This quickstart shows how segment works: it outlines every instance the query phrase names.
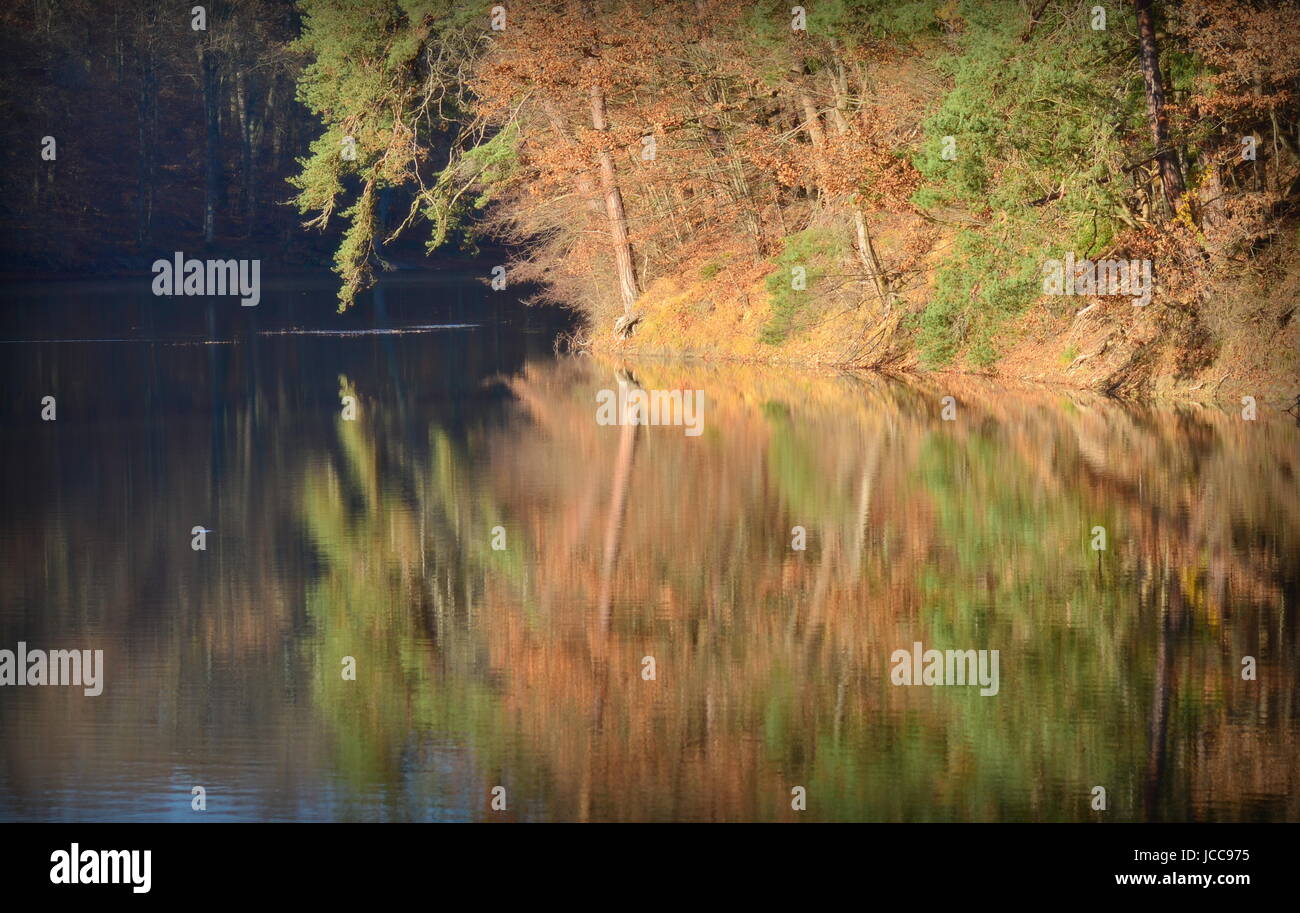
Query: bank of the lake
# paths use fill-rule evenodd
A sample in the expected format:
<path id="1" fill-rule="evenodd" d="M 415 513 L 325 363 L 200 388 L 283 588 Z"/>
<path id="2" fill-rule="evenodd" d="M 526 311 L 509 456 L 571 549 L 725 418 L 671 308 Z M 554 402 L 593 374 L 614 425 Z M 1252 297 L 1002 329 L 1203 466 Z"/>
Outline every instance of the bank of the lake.
<path id="1" fill-rule="evenodd" d="M 607 324 L 578 335 L 580 345 L 611 356 L 684 357 L 742 363 L 876 369 L 905 375 L 970 376 L 1045 383 L 1140 401 L 1184 401 L 1240 405 L 1243 396 L 1253 396 L 1260 407 L 1286 409 L 1300 396 L 1300 272 L 1291 265 L 1300 259 L 1300 241 L 1284 241 L 1252 268 L 1206 279 L 1205 304 L 1194 308 L 1157 299 L 1144 307 L 1122 297 L 1042 298 L 1022 312 L 1003 318 L 990 352 L 961 349 L 942 361 L 926 356 L 920 324 L 936 293 L 932 283 L 920 283 L 885 309 L 867 292 L 775 343 L 763 336 L 775 313 L 766 263 L 715 271 L 695 268 L 656 281 L 637 302 L 638 324 L 627 338 L 609 332 Z"/>

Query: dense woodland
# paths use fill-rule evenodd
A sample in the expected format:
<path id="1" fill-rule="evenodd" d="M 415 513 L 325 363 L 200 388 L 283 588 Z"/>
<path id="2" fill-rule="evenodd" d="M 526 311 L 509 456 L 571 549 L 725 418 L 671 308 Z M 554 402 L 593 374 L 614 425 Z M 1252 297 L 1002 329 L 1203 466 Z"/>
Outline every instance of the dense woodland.
<path id="1" fill-rule="evenodd" d="M 933 364 L 961 357 L 978 366 L 997 361 L 1035 306 L 1057 320 L 1074 317 L 1088 302 L 1042 299 L 1041 264 L 1052 257 L 1149 259 L 1157 278 L 1156 306 L 1141 331 L 1179 340 L 1182 371 L 1194 371 L 1247 323 L 1258 323 L 1264 341 L 1294 322 L 1294 300 L 1262 304 L 1255 288 L 1226 303 L 1218 282 L 1294 280 L 1293 254 L 1300 167 L 1296 90 L 1300 76 L 1300 10 L 1295 5 L 1234 0 L 1110 3 L 992 1 L 907 3 L 846 0 L 809 3 L 801 21 L 784 2 L 542 2 L 511 6 L 494 25 L 489 11 L 455 3 L 337 3 L 305 2 L 303 98 L 328 127 L 297 180 L 300 206 L 323 222 L 337 215 L 350 225 L 338 258 L 344 305 L 372 278 L 376 192 L 394 182 L 416 190 L 407 222 L 428 221 L 434 246 L 467 224 L 522 246 L 514 275 L 545 280 L 554 296 L 583 307 L 597 336 L 632 334 L 643 321 L 648 343 L 725 338 L 724 349 L 752 354 L 791 348 L 829 323 L 839 350 L 803 352 L 859 364 L 896 360 L 901 338 Z M 454 136 L 449 159 L 429 154 L 438 133 Z M 793 266 L 805 268 L 806 288 L 791 288 Z M 349 162 L 337 150 L 354 141 L 359 154 Z"/>
<path id="2" fill-rule="evenodd" d="M 1061 374 L 1084 366 L 1111 393 L 1151 385 L 1153 374 L 1294 377 L 1297 211 L 1300 189 L 1300 6 L 1275 0 L 1134 0 L 1104 4 L 1050 0 L 813 0 L 802 7 L 768 0 L 549 0 L 512 5 L 440 0 L 229 0 L 209 5 L 206 33 L 166 5 L 30 2 L 5 13 L 7 84 L 33 83 L 9 127 L 26 133 L 5 148 L 5 205 L 20 242 L 54 260 L 76 234 L 146 250 L 156 237 L 313 239 L 333 249 L 344 309 L 392 263 L 386 247 L 400 237 L 456 251 L 489 239 L 509 245 L 511 283 L 540 281 L 544 297 L 574 306 L 589 319 L 576 344 L 864 365 L 961 363 L 978 369 L 1031 354 Z M 1043 296 L 1042 264 L 1064 256 L 1151 260 L 1155 277 L 1154 307 L 1135 311 L 1129 300 Z M 35 154 L 47 123 L 74 124 L 54 164 Z"/>
<path id="3" fill-rule="evenodd" d="M 279 259 L 286 247 L 327 249 L 333 240 L 303 233 L 289 200 L 296 157 L 319 129 L 294 98 L 303 55 L 292 47 L 299 19 L 291 4 L 274 0 L 221 0 L 205 4 L 204 29 L 196 29 L 191 5 L 144 0 L 36 0 L 6 5 L 0 12 L 0 69 L 7 140 L 0 152 L 0 214 L 5 222 L 0 242 L 0 267 L 12 270 L 94 271 L 147 266 L 156 254 L 213 247 L 226 252 L 245 246 L 273 244 Z M 42 155 L 45 136 L 55 138 L 53 161 Z"/>

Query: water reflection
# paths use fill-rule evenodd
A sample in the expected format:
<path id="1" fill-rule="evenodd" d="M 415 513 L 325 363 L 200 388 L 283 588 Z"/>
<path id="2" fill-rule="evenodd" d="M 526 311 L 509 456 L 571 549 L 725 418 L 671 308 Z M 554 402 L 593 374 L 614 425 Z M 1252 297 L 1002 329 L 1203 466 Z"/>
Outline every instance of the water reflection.
<path id="1" fill-rule="evenodd" d="M 450 333 L 339 337 L 265 337 L 217 347 L 50 345 L 9 367 L 10 383 L 35 403 L 44 389 L 67 390 L 56 426 L 12 410 L 5 413 L 0 643 L 105 649 L 105 695 L 91 700 L 58 688 L 3 689 L 0 817 L 191 819 L 190 786 L 207 788 L 208 818 L 690 820 L 1224 820 L 1300 818 L 1295 597 L 1300 537 L 1295 461 L 1298 429 L 1283 416 L 1251 423 L 1207 408 L 1148 410 L 1058 391 L 729 367 L 552 358 L 545 338 L 464 328 Z M 595 423 L 596 391 L 623 383 L 706 391 L 704 435 Z M 891 686 L 890 655 L 912 645 L 1001 651 L 1001 692 Z M 213 528 L 207 553 L 191 551 L 189 529 Z M 958 397 L 958 421 L 940 420 L 941 396 Z M 357 421 L 340 417 L 340 394 L 358 397 Z M 1106 787 L 1109 811 L 1091 811 L 1092 787 Z M 489 810 L 494 785 L 506 786 L 507 811 Z M 794 785 L 807 787 L 808 811 L 790 809 Z M 1094 526 L 1106 527 L 1107 551 L 1089 547 Z M 792 527 L 807 528 L 807 550 L 791 549 Z M 1239 675 L 1246 655 L 1258 660 L 1255 682 Z M 355 658 L 356 681 L 343 680 L 342 658 Z M 644 657 L 654 657 L 656 680 L 643 680 Z"/>

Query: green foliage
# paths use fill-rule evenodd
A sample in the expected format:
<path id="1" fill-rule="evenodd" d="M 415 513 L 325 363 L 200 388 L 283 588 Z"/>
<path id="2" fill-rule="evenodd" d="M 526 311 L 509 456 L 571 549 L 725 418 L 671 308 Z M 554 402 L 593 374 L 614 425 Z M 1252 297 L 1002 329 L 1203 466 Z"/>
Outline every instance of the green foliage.
<path id="1" fill-rule="evenodd" d="M 936 292 L 919 318 L 918 343 L 923 359 L 931 365 L 947 363 L 964 346 L 969 346 L 972 359 L 979 364 L 991 364 L 997 357 L 999 332 L 1008 320 L 1020 314 L 1034 299 L 1041 288 L 1038 247 L 1032 242 L 1017 252 L 1008 236 L 998 236 L 967 229 L 954 238 L 953 252 L 936 273 Z"/>
<path id="2" fill-rule="evenodd" d="M 784 502 L 793 516 L 826 518 L 839 517 L 854 510 L 854 502 L 824 472 L 818 461 L 818 437 L 807 433 L 786 404 L 771 400 L 763 405 L 763 414 L 769 423 L 770 435 L 766 465 L 775 489 L 780 492 Z"/>
<path id="3" fill-rule="evenodd" d="M 912 202 L 923 208 L 959 207 L 977 213 L 986 224 L 962 231 L 936 275 L 936 294 L 919 319 L 919 342 L 926 362 L 944 363 L 964 349 L 975 364 L 989 364 L 998 357 L 998 331 L 1038 296 L 1041 262 L 1055 254 L 1063 237 L 1080 258 L 1105 250 L 1119 231 L 1124 204 L 1121 194 L 1126 138 L 1145 129 L 1141 84 L 1132 68 L 1131 13 L 1125 8 L 1108 9 L 1108 29 L 1093 32 L 1085 7 L 1050 3 L 1031 33 L 1026 9 L 1019 3 L 978 1 L 957 5 L 965 26 L 952 53 L 938 62 L 953 86 L 923 124 L 926 136 L 912 161 L 929 182 L 913 195 Z M 956 138 L 956 160 L 943 160 L 943 137 Z"/>
<path id="4" fill-rule="evenodd" d="M 861 9 L 864 22 L 877 36 L 909 39 L 938 34 L 940 30 L 939 11 L 948 5 L 949 0 L 859 0 L 853 4 Z"/>
<path id="5" fill-rule="evenodd" d="M 812 228 L 785 238 L 782 251 L 770 260 L 774 270 L 766 277 L 765 284 L 773 314 L 760 332 L 761 341 L 770 345 L 779 345 L 792 333 L 806 327 L 811 306 L 817 301 L 817 284 L 827 275 L 827 268 L 844 250 L 845 241 L 828 230 Z M 793 269 L 801 266 L 805 271 L 805 287 L 801 289 L 792 288 Z"/>
<path id="6" fill-rule="evenodd" d="M 489 140 L 466 152 L 462 160 L 463 167 L 473 170 L 482 190 L 473 200 L 473 208 L 481 210 L 493 201 L 493 191 L 495 186 L 510 179 L 519 166 L 519 152 L 520 134 L 516 124 L 511 124 L 496 134 Z"/>
<path id="7" fill-rule="evenodd" d="M 804 41 L 805 37 L 791 29 L 792 19 L 791 10 L 794 5 L 780 0 L 768 0 L 768 2 L 756 3 L 751 7 L 744 23 L 745 30 L 761 48 L 774 48 L 782 46 L 791 41 Z M 806 34 L 809 38 L 843 36 L 852 4 L 843 0 L 823 0 L 823 2 L 804 4 Z"/>
<path id="8" fill-rule="evenodd" d="M 518 128 L 512 124 L 501 130 L 486 141 L 463 152 L 458 159 L 454 158 L 439 175 L 432 189 L 424 197 L 424 205 L 421 214 L 433 227 L 426 247 L 430 252 L 442 245 L 454 229 L 464 230 L 472 242 L 472 215 L 488 207 L 494 201 L 497 188 L 510 179 L 519 167 L 519 148 L 521 137 Z M 467 194 L 472 190 L 477 192 L 472 198 Z"/>
<path id="9" fill-rule="evenodd" d="M 463 88 L 456 62 L 474 53 L 474 36 L 485 29 L 486 17 L 450 0 L 300 0 L 303 22 L 296 48 L 310 58 L 299 80 L 298 99 L 322 120 L 326 132 L 311 145 L 310 155 L 298 160 L 300 172 L 290 180 L 298 191 L 294 202 L 302 214 L 314 214 L 308 226 L 324 227 L 344 196 L 355 191 L 357 198 L 339 214 L 349 223 L 335 258 L 335 269 L 342 279 L 340 310 L 345 310 L 370 282 L 379 225 L 375 216 L 375 193 L 387 187 L 413 184 L 421 162 L 437 135 L 451 132 L 463 110 Z M 440 244 L 465 208 L 458 178 L 463 163 L 454 155 L 430 191 L 417 191 L 412 211 L 433 221 L 435 242 Z M 468 164 L 482 173 L 496 174 L 510 167 L 515 138 L 507 136 L 479 151 L 479 159 Z M 344 157 L 345 140 L 356 156 Z M 484 205 L 482 197 L 469 203 Z"/>
<path id="10" fill-rule="evenodd" d="M 942 185 L 952 200 L 995 209 L 1012 209 L 1059 189 L 1062 178 L 1077 177 L 1081 183 L 1106 177 L 1121 161 L 1120 134 L 1142 126 L 1140 86 L 1126 65 L 1131 58 L 1131 44 L 1117 9 L 1106 31 L 1092 31 L 1080 8 L 1050 5 L 1030 38 L 1024 41 L 1029 19 L 1020 3 L 979 1 L 959 7 L 967 24 L 954 52 L 937 63 L 953 84 L 936 111 L 923 124 L 927 138 L 913 161 L 922 174 Z M 945 135 L 957 138 L 957 160 L 941 159 L 941 140 Z"/>

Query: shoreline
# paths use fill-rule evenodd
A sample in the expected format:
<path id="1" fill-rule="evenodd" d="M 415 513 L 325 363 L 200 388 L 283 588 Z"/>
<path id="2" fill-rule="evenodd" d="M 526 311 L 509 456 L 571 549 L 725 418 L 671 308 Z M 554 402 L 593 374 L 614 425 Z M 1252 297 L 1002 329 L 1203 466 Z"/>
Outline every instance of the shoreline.
<path id="1" fill-rule="evenodd" d="M 1228 374 L 1219 380 L 1188 378 L 1153 387 L 1107 390 L 1094 379 L 1090 382 L 1026 373 L 1013 373 L 996 370 L 973 370 L 968 367 L 922 367 L 916 361 L 914 353 L 908 353 L 893 363 L 885 365 L 857 365 L 827 361 L 771 358 L 767 359 L 735 354 L 703 353 L 692 350 L 666 351 L 625 347 L 603 341 L 589 343 L 574 352 L 608 360 L 621 360 L 698 363 L 702 365 L 790 368 L 803 372 L 872 375 L 897 378 L 911 382 L 949 378 L 998 382 L 1098 395 L 1122 403 L 1141 405 L 1185 405 L 1214 406 L 1226 412 L 1241 408 L 1241 396 L 1254 396 L 1257 408 L 1286 413 L 1300 395 L 1300 382 L 1291 377 L 1296 393 L 1285 393 L 1287 378 L 1277 373 L 1267 374 L 1257 383 L 1248 384 Z"/>

